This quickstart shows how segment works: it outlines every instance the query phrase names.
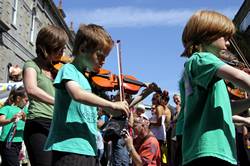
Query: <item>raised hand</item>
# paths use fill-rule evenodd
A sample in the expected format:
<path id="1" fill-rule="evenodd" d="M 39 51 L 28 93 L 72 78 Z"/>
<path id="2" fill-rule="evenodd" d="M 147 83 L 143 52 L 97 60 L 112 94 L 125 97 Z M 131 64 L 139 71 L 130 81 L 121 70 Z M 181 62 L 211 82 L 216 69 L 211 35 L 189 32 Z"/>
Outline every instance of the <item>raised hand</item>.
<path id="1" fill-rule="evenodd" d="M 113 102 L 113 109 L 116 110 L 121 111 L 121 112 L 126 114 L 127 118 L 128 117 L 130 112 L 129 107 L 127 101 L 116 101 L 118 102 Z"/>

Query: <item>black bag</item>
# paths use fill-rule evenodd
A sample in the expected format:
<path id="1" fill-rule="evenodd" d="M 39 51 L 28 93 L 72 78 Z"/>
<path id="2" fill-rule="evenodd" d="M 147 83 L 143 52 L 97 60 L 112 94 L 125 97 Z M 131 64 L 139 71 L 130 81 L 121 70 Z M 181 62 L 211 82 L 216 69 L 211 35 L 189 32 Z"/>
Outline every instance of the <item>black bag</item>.
<path id="1" fill-rule="evenodd" d="M 104 141 L 108 142 L 111 141 L 115 141 L 119 139 L 120 137 L 121 139 L 121 131 L 125 128 L 126 130 L 128 126 L 127 125 L 127 121 L 126 117 L 113 117 L 112 119 L 108 121 L 108 122 L 103 130 L 103 137 Z"/>

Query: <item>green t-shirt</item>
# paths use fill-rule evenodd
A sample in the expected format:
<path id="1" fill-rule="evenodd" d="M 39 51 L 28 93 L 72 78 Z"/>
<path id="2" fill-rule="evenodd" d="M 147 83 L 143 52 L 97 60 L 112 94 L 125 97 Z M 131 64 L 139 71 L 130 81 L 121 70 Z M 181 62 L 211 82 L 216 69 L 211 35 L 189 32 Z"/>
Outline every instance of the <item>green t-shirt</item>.
<path id="1" fill-rule="evenodd" d="M 52 119 L 53 111 L 53 105 L 50 105 L 37 100 L 29 96 L 29 114 L 27 115 L 27 119 L 28 119 L 41 118 L 39 117 L 45 118 Z M 25 62 L 23 69 L 31 68 L 35 69 L 35 70 L 37 74 L 37 86 L 43 90 L 47 93 L 52 96 L 54 96 L 55 92 L 52 80 L 49 79 L 41 70 L 34 61 L 30 60 L 29 60 Z"/>
<path id="2" fill-rule="evenodd" d="M 201 53 L 194 53 L 185 64 L 184 78 L 185 86 L 185 103 L 184 108 L 183 139 L 182 145 L 183 159 L 183 164 L 186 164 L 191 161 L 200 157 L 212 156 L 229 162 L 232 164 L 237 164 L 236 159 L 235 130 L 232 120 L 232 115 L 230 102 L 226 86 L 224 81 L 216 76 L 217 70 L 225 63 L 211 53 L 203 52 Z"/>
<path id="3" fill-rule="evenodd" d="M 67 92 L 64 86 L 64 82 L 68 80 L 72 80 L 78 83 L 82 89 L 91 92 L 91 87 L 88 81 L 83 74 L 76 69 L 74 65 L 70 64 L 65 64 L 59 71 L 54 82 L 54 85 L 56 89 L 55 102 L 53 118 L 52 123 L 47 141 L 45 147 L 46 150 L 53 150 L 74 153 L 92 156 L 96 156 L 97 152 L 96 140 L 97 128 L 97 108 L 92 106 L 86 105 L 73 100 Z"/>
<path id="4" fill-rule="evenodd" d="M 20 112 L 21 110 L 19 107 L 15 106 L 5 106 L 0 109 L 0 115 L 5 115 L 5 119 L 10 119 L 16 114 Z M 25 123 L 23 120 L 20 120 L 17 122 L 16 133 L 14 137 L 13 142 L 22 142 L 23 140 L 23 134 Z M 7 136 L 9 135 L 11 127 L 12 127 L 13 123 L 14 122 L 12 122 L 8 124 L 3 126 L 2 131 L 0 138 L 0 141 L 4 142 L 7 141 Z M 28 112 L 27 107 L 26 106 L 23 110 L 27 115 Z"/>

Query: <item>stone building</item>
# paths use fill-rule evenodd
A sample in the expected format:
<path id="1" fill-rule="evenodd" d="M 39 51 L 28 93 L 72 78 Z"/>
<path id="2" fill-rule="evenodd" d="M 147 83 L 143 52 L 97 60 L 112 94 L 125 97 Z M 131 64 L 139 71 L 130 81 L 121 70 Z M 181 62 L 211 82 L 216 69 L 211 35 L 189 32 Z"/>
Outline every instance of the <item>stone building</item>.
<path id="1" fill-rule="evenodd" d="M 233 20 L 237 28 L 237 32 L 235 36 L 232 38 L 235 40 L 237 49 L 234 47 L 232 43 L 231 44 L 231 49 L 233 53 L 235 53 L 240 61 L 242 61 L 242 58 L 239 56 L 243 56 L 244 59 L 245 57 L 249 64 L 250 62 L 250 0 L 244 0 L 243 4 L 242 5 L 235 16 Z"/>
<path id="2" fill-rule="evenodd" d="M 8 73 L 7 66 L 9 63 L 18 64 L 21 68 L 26 60 L 34 58 L 36 56 L 35 51 L 35 44 L 36 36 L 39 30 L 44 26 L 51 24 L 59 26 L 63 28 L 67 33 L 69 37 L 69 42 L 67 45 L 64 53 L 70 56 L 72 48 L 74 35 L 72 30 L 68 27 L 64 20 L 65 14 L 62 9 L 62 1 L 60 1 L 58 7 L 54 4 L 53 0 L 0 0 L 0 82 L 6 82 Z"/>

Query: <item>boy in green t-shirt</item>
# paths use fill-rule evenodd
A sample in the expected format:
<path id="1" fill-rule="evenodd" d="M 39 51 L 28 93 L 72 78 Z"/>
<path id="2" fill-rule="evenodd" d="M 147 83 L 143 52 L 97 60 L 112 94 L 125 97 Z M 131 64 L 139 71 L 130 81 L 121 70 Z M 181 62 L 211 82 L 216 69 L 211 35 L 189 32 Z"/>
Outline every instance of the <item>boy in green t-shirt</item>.
<path id="1" fill-rule="evenodd" d="M 189 57 L 184 66 L 184 73 L 180 85 L 180 90 L 183 101 L 181 107 L 181 113 L 177 124 L 178 134 L 183 134 L 182 147 L 183 159 L 182 164 L 195 166 L 202 165 L 237 165 L 235 139 L 235 129 L 232 120 L 232 110 L 234 115 L 239 113 L 250 107 L 250 99 L 230 102 L 226 86 L 224 80 L 229 80 L 250 93 L 250 76 L 244 72 L 228 65 L 219 59 L 221 51 L 227 51 L 227 47 L 231 44 L 229 42 L 235 31 L 235 27 L 232 21 L 225 16 L 217 12 L 211 11 L 198 11 L 188 21 L 183 32 L 182 39 L 185 50 L 182 56 Z M 180 131 L 180 126 L 183 130 Z"/>
<path id="2" fill-rule="evenodd" d="M 19 165 L 19 154 L 22 146 L 23 138 L 23 132 L 25 124 L 25 120 L 27 112 L 27 108 L 24 106 L 26 105 L 28 100 L 27 96 L 23 87 L 20 87 L 16 89 L 15 88 L 11 91 L 6 103 L 0 110 L 0 125 L 3 126 L 2 131 L 0 138 L 0 152 L 2 160 L 2 165 Z"/>
<path id="3" fill-rule="evenodd" d="M 55 91 L 55 103 L 52 124 L 45 148 L 47 150 L 52 150 L 52 154 L 53 158 L 52 165 L 69 165 L 73 166 L 92 165 L 96 165 L 98 161 L 96 157 L 97 153 L 96 141 L 97 127 L 97 107 L 101 107 L 123 112 L 123 113 L 128 114 L 129 110 L 127 102 L 111 102 L 100 97 L 92 93 L 92 89 L 87 77 L 85 75 L 86 72 L 98 72 L 104 63 L 105 59 L 113 46 L 113 42 L 111 38 L 104 28 L 98 25 L 91 24 L 87 25 L 81 25 L 76 35 L 74 44 L 73 53 L 75 57 L 72 63 L 64 65 L 59 71 L 54 81 Z"/>

